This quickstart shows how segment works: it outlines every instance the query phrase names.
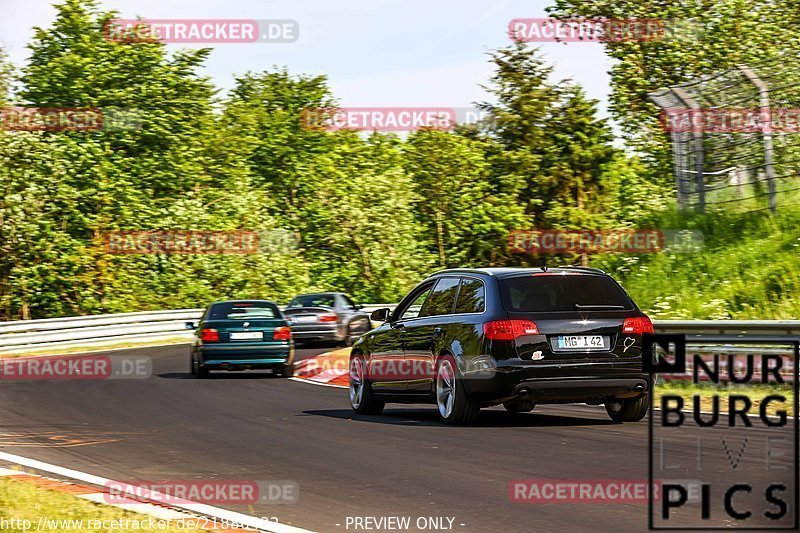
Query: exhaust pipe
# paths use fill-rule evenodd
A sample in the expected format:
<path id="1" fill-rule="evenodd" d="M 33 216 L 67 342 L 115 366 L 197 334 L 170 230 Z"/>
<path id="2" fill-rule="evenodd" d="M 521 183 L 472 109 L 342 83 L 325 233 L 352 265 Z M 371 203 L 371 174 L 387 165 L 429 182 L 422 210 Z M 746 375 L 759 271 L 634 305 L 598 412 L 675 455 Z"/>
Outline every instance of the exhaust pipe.
<path id="1" fill-rule="evenodd" d="M 634 386 L 633 389 L 635 392 L 639 392 L 640 393 L 644 391 L 644 385 L 640 383 Z"/>

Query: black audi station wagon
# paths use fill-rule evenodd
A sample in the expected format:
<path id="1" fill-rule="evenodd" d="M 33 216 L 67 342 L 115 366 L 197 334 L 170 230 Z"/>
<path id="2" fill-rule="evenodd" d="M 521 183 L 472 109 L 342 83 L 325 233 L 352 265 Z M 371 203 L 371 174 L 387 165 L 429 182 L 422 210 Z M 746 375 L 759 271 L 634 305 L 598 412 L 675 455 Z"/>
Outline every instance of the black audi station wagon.
<path id="1" fill-rule="evenodd" d="M 477 419 L 480 408 L 502 404 L 511 413 L 529 412 L 538 404 L 571 403 L 603 404 L 614 422 L 640 421 L 647 412 L 651 382 L 642 365 L 642 334 L 654 332 L 652 323 L 614 279 L 600 270 L 580 267 L 557 268 L 507 268 L 455 269 L 437 272 L 415 287 L 392 312 L 386 307 L 373 312 L 371 319 L 384 323 L 355 342 L 350 358 L 349 394 L 352 407 L 357 414 L 380 414 L 386 403 L 435 403 L 442 421 L 449 424 L 469 423 Z"/>

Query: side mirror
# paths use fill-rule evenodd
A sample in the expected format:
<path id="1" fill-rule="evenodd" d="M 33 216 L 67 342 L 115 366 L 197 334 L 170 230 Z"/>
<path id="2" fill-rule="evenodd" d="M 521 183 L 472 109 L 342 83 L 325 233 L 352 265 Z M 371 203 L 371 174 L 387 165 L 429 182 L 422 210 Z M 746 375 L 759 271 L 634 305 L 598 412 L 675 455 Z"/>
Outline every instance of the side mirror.
<path id="1" fill-rule="evenodd" d="M 191 329 L 193 330 L 197 328 L 197 325 L 192 321 L 187 321 L 189 322 L 185 322 L 185 329 Z"/>
<path id="2" fill-rule="evenodd" d="M 364 306 L 360 304 L 354 304 L 354 308 L 357 310 L 360 310 L 364 308 Z"/>
<path id="3" fill-rule="evenodd" d="M 370 319 L 377 322 L 385 322 L 388 320 L 390 313 L 390 308 L 380 308 L 373 311 L 370 315 Z"/>

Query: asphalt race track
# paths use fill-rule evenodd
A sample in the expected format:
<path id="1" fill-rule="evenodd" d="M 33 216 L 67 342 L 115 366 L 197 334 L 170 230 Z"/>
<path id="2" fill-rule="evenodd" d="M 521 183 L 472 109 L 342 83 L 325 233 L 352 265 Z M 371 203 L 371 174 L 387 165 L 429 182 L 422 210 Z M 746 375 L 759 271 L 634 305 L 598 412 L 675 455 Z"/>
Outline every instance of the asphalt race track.
<path id="1" fill-rule="evenodd" d="M 210 380 L 194 380 L 189 374 L 187 345 L 108 352 L 111 357 L 146 355 L 153 359 L 153 375 L 145 380 L 116 380 L 41 382 L 0 381 L 0 450 L 117 480 L 221 478 L 259 480 L 293 480 L 300 485 L 300 500 L 297 504 L 226 507 L 258 516 L 276 516 L 281 522 L 318 531 L 345 531 L 346 517 L 362 516 L 451 517 L 454 531 L 642 531 L 647 529 L 646 504 L 531 504 L 510 502 L 508 488 L 512 480 L 530 478 L 647 480 L 647 422 L 613 425 L 601 406 L 540 406 L 531 414 L 510 416 L 501 407 L 484 411 L 477 427 L 449 427 L 438 424 L 433 406 L 389 406 L 384 417 L 352 417 L 345 390 L 271 377 L 266 373 L 215 373 Z M 327 350 L 326 348 L 298 350 L 298 360 Z M 682 451 L 691 462 L 694 450 L 689 443 Z"/>

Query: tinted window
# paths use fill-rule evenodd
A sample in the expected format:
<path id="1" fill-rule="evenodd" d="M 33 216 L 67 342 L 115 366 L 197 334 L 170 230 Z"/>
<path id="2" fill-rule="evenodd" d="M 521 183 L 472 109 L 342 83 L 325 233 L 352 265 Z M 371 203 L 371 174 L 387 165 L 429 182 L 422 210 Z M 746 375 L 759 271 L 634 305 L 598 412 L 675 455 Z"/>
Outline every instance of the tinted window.
<path id="1" fill-rule="evenodd" d="M 500 279 L 501 295 L 505 308 L 511 311 L 532 312 L 591 310 L 614 309 L 633 309 L 632 303 L 622 289 L 610 277 L 591 275 L 537 275 Z"/>
<path id="2" fill-rule="evenodd" d="M 452 313 L 453 308 L 459 283 L 459 278 L 441 278 L 437 283 L 429 298 L 425 303 L 421 311 L 419 316 L 437 316 Z"/>
<path id="3" fill-rule="evenodd" d="M 209 311 L 207 319 L 212 320 L 229 320 L 259 318 L 275 318 L 280 316 L 280 312 L 276 306 L 270 302 L 262 301 L 253 301 L 251 302 L 231 302 L 217 303 L 212 305 Z"/>
<path id="4" fill-rule="evenodd" d="M 335 307 L 335 295 L 327 294 L 319 294 L 317 295 L 308 295 L 298 296 L 292 299 L 288 306 L 289 307 Z"/>
<path id="5" fill-rule="evenodd" d="M 484 311 L 485 293 L 483 282 L 477 279 L 471 278 L 462 278 L 461 285 L 458 294 L 455 313 L 479 313 Z"/>
<path id="6" fill-rule="evenodd" d="M 423 305 L 431 291 L 430 287 L 429 287 L 418 295 L 399 316 L 399 320 L 409 319 L 418 317 L 418 316 Z"/>

